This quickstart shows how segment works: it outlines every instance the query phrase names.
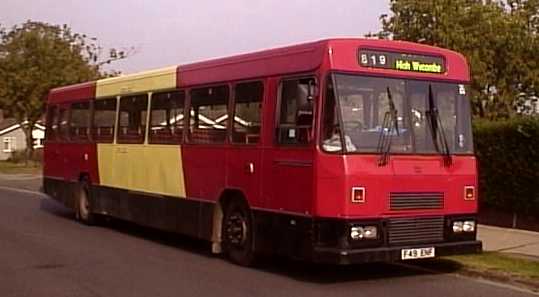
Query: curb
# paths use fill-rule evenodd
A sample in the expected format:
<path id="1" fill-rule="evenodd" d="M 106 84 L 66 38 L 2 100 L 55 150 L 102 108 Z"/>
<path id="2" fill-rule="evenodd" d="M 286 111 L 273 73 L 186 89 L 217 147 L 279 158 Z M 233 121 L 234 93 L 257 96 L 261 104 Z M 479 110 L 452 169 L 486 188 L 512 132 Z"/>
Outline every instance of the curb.
<path id="1" fill-rule="evenodd" d="M 504 232 L 510 232 L 527 235 L 533 236 L 537 236 L 539 239 L 539 232 L 537 232 L 526 230 L 510 228 L 506 228 L 488 225 L 479 224 L 478 227 L 480 229 L 484 229 L 493 231 Z"/>

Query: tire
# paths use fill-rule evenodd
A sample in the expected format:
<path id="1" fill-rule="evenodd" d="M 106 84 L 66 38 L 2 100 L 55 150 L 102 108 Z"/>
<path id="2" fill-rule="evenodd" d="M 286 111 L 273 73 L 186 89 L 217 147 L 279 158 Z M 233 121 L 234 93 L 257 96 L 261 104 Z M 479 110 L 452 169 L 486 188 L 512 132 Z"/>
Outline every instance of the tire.
<path id="1" fill-rule="evenodd" d="M 230 202 L 227 206 L 223 220 L 222 229 L 224 250 L 230 260 L 234 263 L 243 266 L 253 266 L 256 259 L 254 249 L 254 233 L 251 212 L 246 203 L 241 200 L 235 199 Z"/>
<path id="2" fill-rule="evenodd" d="M 79 221 L 86 225 L 94 225 L 96 220 L 94 215 L 91 211 L 91 198 L 90 198 L 88 182 L 84 181 L 81 181 L 78 186 L 77 199 L 77 209 L 76 213 Z"/>

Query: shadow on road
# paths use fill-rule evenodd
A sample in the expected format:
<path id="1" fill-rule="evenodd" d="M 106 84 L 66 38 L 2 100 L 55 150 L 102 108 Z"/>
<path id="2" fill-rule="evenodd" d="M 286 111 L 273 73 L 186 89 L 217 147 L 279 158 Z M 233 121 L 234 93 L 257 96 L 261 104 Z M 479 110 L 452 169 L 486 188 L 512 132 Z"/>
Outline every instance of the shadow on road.
<path id="1" fill-rule="evenodd" d="M 456 272 L 460 267 L 458 263 L 442 259 L 415 262 L 395 263 L 376 263 L 357 265 L 340 266 L 336 265 L 326 265 L 302 262 L 280 257 L 263 257 L 255 268 L 243 268 L 252 269 L 262 272 L 283 276 L 303 282 L 322 284 L 327 284 L 397 278 L 411 276 L 448 273 Z M 109 218 L 102 218 L 98 227 L 109 229 L 144 240 L 171 247 L 206 258 L 216 258 L 210 251 L 210 246 L 208 242 L 177 234 L 141 226 L 125 221 Z M 75 217 L 73 212 L 52 199 L 42 199 L 40 207 L 43 211 L 63 219 L 73 221 Z"/>
<path id="2" fill-rule="evenodd" d="M 428 261 L 428 268 L 423 265 L 427 262 L 403 263 L 371 263 L 342 266 L 334 265 L 326 265 L 293 261 L 286 259 L 280 258 L 269 262 L 267 259 L 258 269 L 277 274 L 283 275 L 301 281 L 323 284 L 364 281 L 405 277 L 411 276 L 437 274 L 450 273 L 454 272 L 459 269 L 458 265 L 454 262 L 443 260 L 434 260 Z"/>

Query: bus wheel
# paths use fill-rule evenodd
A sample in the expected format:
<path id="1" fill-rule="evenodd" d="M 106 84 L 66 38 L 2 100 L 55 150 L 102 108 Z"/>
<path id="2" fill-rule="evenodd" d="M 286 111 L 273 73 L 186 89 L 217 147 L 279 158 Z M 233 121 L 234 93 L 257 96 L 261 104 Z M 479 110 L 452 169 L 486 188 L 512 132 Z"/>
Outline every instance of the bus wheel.
<path id="1" fill-rule="evenodd" d="M 253 227 L 250 211 L 247 205 L 242 200 L 234 200 L 227 205 L 222 228 L 223 240 L 225 250 L 230 260 L 235 263 L 244 266 L 250 266 L 254 264 L 255 256 L 253 246 Z"/>
<path id="2" fill-rule="evenodd" d="M 79 183 L 78 195 L 78 199 L 77 203 L 78 207 L 77 212 L 77 216 L 81 222 L 87 225 L 93 225 L 95 222 L 95 217 L 93 213 L 92 215 L 91 209 L 90 200 L 89 196 L 88 183 L 84 181 Z"/>

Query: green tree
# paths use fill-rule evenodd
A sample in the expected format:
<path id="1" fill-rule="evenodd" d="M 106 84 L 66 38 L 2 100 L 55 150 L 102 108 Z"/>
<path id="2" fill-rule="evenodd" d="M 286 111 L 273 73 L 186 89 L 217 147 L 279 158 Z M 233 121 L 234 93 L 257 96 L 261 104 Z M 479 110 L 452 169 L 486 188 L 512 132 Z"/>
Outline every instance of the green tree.
<path id="1" fill-rule="evenodd" d="M 28 21 L 21 25 L 15 26 L 10 30 L 0 29 L 0 107 L 4 109 L 6 113 L 15 118 L 20 122 L 26 137 L 27 151 L 28 158 L 33 155 L 33 145 L 32 128 L 44 113 L 47 94 L 51 88 L 92 80 L 117 74 L 116 72 L 104 72 L 103 65 L 128 57 L 128 52 L 114 49 L 106 51 L 98 45 L 96 39 L 85 35 L 72 32 L 67 25 L 59 26 L 38 22 Z"/>
<path id="2" fill-rule="evenodd" d="M 380 17 L 383 29 L 375 35 L 381 38 L 412 41 L 452 49 L 462 53 L 468 58 L 471 68 L 474 113 L 478 116 L 492 118 L 508 117 L 514 114 L 518 98 L 524 93 L 528 97 L 539 92 L 539 68 L 537 55 L 539 48 L 537 34 L 539 26 L 539 0 L 509 0 L 505 1 L 481 0 L 390 0 L 391 15 L 384 15 Z"/>

